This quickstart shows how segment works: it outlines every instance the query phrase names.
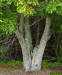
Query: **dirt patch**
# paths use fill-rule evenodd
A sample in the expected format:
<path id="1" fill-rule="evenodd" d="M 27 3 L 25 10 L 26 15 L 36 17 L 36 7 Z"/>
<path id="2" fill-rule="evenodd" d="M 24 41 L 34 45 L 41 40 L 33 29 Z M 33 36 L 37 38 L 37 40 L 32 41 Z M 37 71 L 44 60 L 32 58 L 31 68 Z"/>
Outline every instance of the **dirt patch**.
<path id="1" fill-rule="evenodd" d="M 37 72 L 27 72 L 20 70 L 16 71 L 12 71 L 8 72 L 0 72 L 0 75 L 51 75 L 49 73 L 43 72 L 45 73 L 41 72 L 43 73 Z"/>
<path id="2" fill-rule="evenodd" d="M 2 65 L 4 66 L 0 65 L 0 75 L 51 75 L 49 73 L 43 70 L 40 72 L 25 72 L 24 68 L 22 67 L 24 66 L 8 66 Z"/>
<path id="3" fill-rule="evenodd" d="M 48 67 L 48 69 L 53 70 L 58 70 L 62 71 L 62 67 L 58 67 L 60 66 L 56 67 Z"/>
<path id="4" fill-rule="evenodd" d="M 0 75 L 50 75 L 50 72 L 54 72 L 53 73 L 57 72 L 61 72 L 61 75 L 62 75 L 62 67 L 47 67 L 49 68 L 45 67 L 47 68 L 41 68 L 43 69 L 39 72 L 25 72 L 24 68 L 22 67 L 24 66 L 10 66 L 4 65 L 0 65 Z"/>

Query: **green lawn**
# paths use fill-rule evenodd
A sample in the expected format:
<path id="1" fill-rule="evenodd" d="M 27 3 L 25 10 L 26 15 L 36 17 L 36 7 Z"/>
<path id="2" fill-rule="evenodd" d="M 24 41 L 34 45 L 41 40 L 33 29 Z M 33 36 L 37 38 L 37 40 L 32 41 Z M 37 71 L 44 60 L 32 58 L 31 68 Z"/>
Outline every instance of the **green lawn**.
<path id="1" fill-rule="evenodd" d="M 5 65 L 12 66 L 16 66 L 23 65 L 23 62 L 19 61 L 15 61 L 14 60 L 10 61 L 0 61 L 0 65 Z"/>
<path id="2" fill-rule="evenodd" d="M 19 61 L 11 60 L 13 61 L 0 61 L 0 65 L 5 65 L 14 66 L 23 65 L 23 62 Z M 53 62 L 55 63 L 49 62 L 46 60 L 44 60 L 41 65 L 44 67 L 48 67 L 48 66 L 52 67 L 56 67 L 60 66 L 61 68 L 62 64 L 62 63 L 58 62 Z"/>
<path id="3" fill-rule="evenodd" d="M 49 67 L 55 67 L 62 66 L 62 63 L 58 62 L 53 63 L 51 62 L 46 61 L 44 60 L 41 65 L 47 70 L 48 70 L 49 73 L 50 71 L 50 75 L 62 75 L 62 73 L 60 72 L 52 72 L 47 69 Z M 22 66 L 23 64 L 24 63 L 20 61 L 16 61 L 12 60 L 14 61 L 0 61 L 0 65 L 1 65 L 14 66 Z M 6 71 L 11 70 L 6 68 L 1 69 L 0 67 L 0 72 L 3 71 L 3 72 Z"/>
<path id="4" fill-rule="evenodd" d="M 51 72 L 50 75 L 62 75 L 62 73 L 60 72 Z"/>

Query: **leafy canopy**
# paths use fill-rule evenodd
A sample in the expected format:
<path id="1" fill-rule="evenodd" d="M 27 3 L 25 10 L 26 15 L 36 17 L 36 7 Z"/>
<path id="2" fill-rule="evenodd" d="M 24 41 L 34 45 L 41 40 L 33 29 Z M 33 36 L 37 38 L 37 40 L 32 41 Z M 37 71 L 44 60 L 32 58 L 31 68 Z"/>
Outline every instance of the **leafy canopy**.
<path id="1" fill-rule="evenodd" d="M 35 7 L 39 5 L 39 4 L 38 0 L 15 0 L 14 3 L 17 7 L 17 12 L 19 13 L 23 13 L 25 17 L 26 16 L 36 14 L 36 12 Z"/>
<path id="2" fill-rule="evenodd" d="M 49 0 L 49 2 L 47 3 L 43 0 L 42 3 L 41 1 L 38 9 L 38 12 L 39 16 L 43 17 L 44 18 L 48 17 L 52 17 L 52 27 L 51 25 L 52 29 L 51 27 L 52 31 L 52 32 L 59 33 L 57 32 L 62 32 L 62 18 L 61 20 L 62 16 L 62 0 Z"/>
<path id="3" fill-rule="evenodd" d="M 2 32 L 7 35 L 10 34 L 12 34 L 17 28 L 17 23 L 16 25 L 17 21 L 17 13 L 13 11 L 12 10 L 11 5 L 13 1 L 14 0 L 0 0 L 0 32 Z M 13 9 L 15 9 L 14 7 Z"/>
<path id="4" fill-rule="evenodd" d="M 7 35 L 7 34 L 11 34 L 17 29 L 17 25 L 18 15 L 19 13 L 23 13 L 25 17 L 26 16 L 33 16 L 35 14 L 40 16 L 44 18 L 48 17 L 49 15 L 50 17 L 53 16 L 52 21 L 52 27 L 54 32 L 57 31 L 58 31 L 62 32 L 62 22 L 60 20 L 62 16 L 62 0 L 48 0 L 48 3 L 45 2 L 45 0 L 0 0 L 0 32 L 2 32 Z M 57 22 L 55 21 L 58 20 Z"/>

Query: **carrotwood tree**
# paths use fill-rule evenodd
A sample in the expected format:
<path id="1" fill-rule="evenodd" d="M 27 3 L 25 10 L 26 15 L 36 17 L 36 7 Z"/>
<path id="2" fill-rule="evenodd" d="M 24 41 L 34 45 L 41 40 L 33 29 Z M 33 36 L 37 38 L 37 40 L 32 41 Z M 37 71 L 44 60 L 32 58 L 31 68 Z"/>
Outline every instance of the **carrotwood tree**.
<path id="1" fill-rule="evenodd" d="M 3 19 L 0 19 L 1 28 L 0 26 L 1 32 L 4 32 L 6 34 L 14 32 L 16 35 L 20 44 L 22 49 L 23 59 L 24 67 L 26 71 L 37 71 L 41 69 L 41 65 L 44 52 L 47 42 L 50 38 L 53 31 L 54 33 L 55 29 L 54 23 L 56 24 L 54 21 L 54 19 L 57 19 L 54 17 L 58 17 L 62 15 L 62 9 L 61 11 L 62 7 L 62 0 L 57 1 L 59 0 L 8 0 L 10 1 L 6 0 L 1 0 L 0 3 L 1 3 L 1 7 L 0 7 L 3 12 L 3 14 L 0 10 L 1 13 L 0 13 Z M 45 18 L 46 22 L 45 21 L 45 26 L 44 31 L 39 44 L 35 47 L 33 48 L 32 42 L 32 38 L 31 33 L 29 21 L 29 16 L 33 16 L 35 14 L 42 17 L 43 18 Z M 22 16 L 20 16 L 19 28 L 17 30 L 17 24 L 16 24 L 18 13 Z M 60 26 L 61 29 L 61 25 L 62 26 L 60 22 L 59 23 L 60 25 L 58 27 Z M 12 5 L 12 9 L 11 7 Z M 17 13 L 16 11 L 17 9 Z M 52 27 L 52 31 L 51 29 Z"/>

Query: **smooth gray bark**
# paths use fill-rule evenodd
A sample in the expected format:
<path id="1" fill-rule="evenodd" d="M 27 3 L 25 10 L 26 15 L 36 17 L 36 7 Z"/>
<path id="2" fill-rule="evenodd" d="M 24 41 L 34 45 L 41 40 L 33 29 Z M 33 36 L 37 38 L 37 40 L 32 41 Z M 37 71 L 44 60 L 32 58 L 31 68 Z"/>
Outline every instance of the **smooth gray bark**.
<path id="1" fill-rule="evenodd" d="M 41 64 L 43 56 L 45 49 L 47 43 L 49 39 L 50 29 L 51 23 L 51 19 L 50 18 L 46 18 L 46 23 L 45 27 L 44 32 L 40 41 L 40 45 L 39 43 L 38 48 L 37 46 L 34 50 L 32 62 L 32 70 L 36 71 L 37 69 L 37 71 L 41 69 Z M 36 49 L 37 49 L 37 50 L 36 51 Z"/>
<path id="2" fill-rule="evenodd" d="M 29 19 L 27 18 L 25 19 L 26 21 L 25 21 L 25 24 L 24 24 L 24 18 L 23 18 L 24 16 L 22 15 L 20 19 L 20 23 L 21 24 L 19 30 L 16 31 L 15 33 L 19 41 L 19 43 L 20 43 L 22 50 L 22 54 L 23 54 L 23 63 L 24 63 L 24 67 L 26 71 L 36 71 L 37 70 L 37 71 L 41 69 L 41 62 L 42 62 L 43 54 L 44 54 L 45 48 L 48 41 L 49 40 L 49 38 L 50 37 L 49 34 L 50 34 L 51 19 L 50 18 L 46 18 L 46 25 L 45 25 L 45 28 L 43 33 L 42 38 L 41 37 L 40 44 L 38 46 L 33 49 L 33 47 L 32 47 L 32 37 L 31 37 L 31 31 L 30 31 Z M 25 34 L 23 34 L 23 27 L 24 27 Z M 33 50 L 33 53 L 32 54 L 30 53 L 32 49 Z M 23 25 L 24 24 L 24 25 Z M 25 37 L 24 36 L 25 36 Z"/>
<path id="3" fill-rule="evenodd" d="M 31 31 L 29 23 L 29 18 L 27 16 L 25 19 L 25 27 L 24 25 L 25 29 L 25 38 L 26 44 L 30 52 L 30 56 L 31 54 L 31 52 L 33 48 L 32 44 L 32 40 Z"/>
<path id="4" fill-rule="evenodd" d="M 27 24 L 26 27 L 28 28 L 27 30 L 25 29 L 26 32 L 25 32 L 26 37 L 25 38 L 23 37 L 23 22 L 24 22 L 24 18 L 23 17 L 24 17 L 23 14 L 20 19 L 20 24 L 22 24 L 20 25 L 20 28 L 19 28 L 20 30 L 15 31 L 15 33 L 17 37 L 21 46 L 22 49 L 22 54 L 23 54 L 23 63 L 24 63 L 24 67 L 26 71 L 29 71 L 31 67 L 31 56 L 30 56 L 30 46 L 32 45 L 29 43 L 30 38 L 32 37 L 30 36 L 30 33 L 27 32 L 27 30 L 29 31 L 30 30 Z M 29 38 L 29 36 L 31 37 Z M 26 22 L 28 22 L 26 21 Z M 29 30 L 28 29 L 29 29 Z M 30 45 L 29 45 L 30 44 Z"/>

